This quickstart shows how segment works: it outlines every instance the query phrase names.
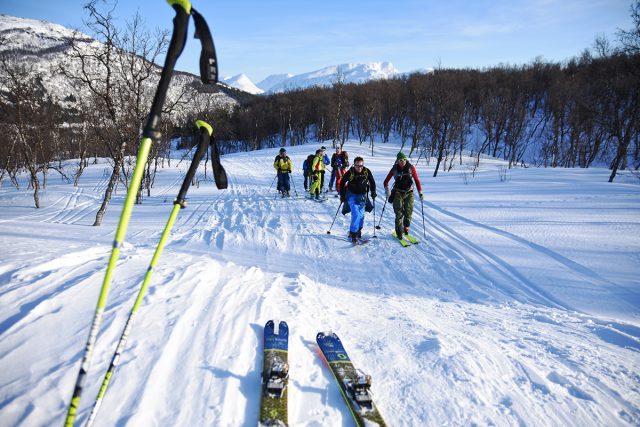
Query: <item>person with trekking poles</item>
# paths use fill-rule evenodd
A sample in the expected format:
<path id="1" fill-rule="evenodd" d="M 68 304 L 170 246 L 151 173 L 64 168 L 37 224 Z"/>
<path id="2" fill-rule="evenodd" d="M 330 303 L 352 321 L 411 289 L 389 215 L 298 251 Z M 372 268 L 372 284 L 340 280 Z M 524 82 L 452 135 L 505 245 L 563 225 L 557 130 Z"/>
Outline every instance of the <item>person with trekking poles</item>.
<path id="1" fill-rule="evenodd" d="M 285 148 L 281 148 L 278 155 L 275 158 L 274 163 L 274 167 L 277 171 L 277 176 L 278 182 L 277 187 L 277 191 L 280 192 L 282 197 L 290 197 L 290 174 L 293 169 L 292 162 L 287 155 Z"/>
<path id="2" fill-rule="evenodd" d="M 309 154 L 304 161 L 302 167 L 303 170 L 304 184 L 305 193 L 310 191 L 310 187 L 312 183 L 312 172 L 311 170 L 314 158 L 315 158 L 315 154 Z"/>
<path id="3" fill-rule="evenodd" d="M 343 150 L 340 146 L 336 147 L 336 152 L 332 156 L 331 161 L 331 165 L 332 169 L 331 178 L 329 184 L 329 191 L 333 191 L 333 185 L 335 181 L 335 188 L 338 193 L 340 193 L 340 185 L 342 176 L 346 173 L 346 169 L 349 165 L 348 156 L 347 152 Z"/>
<path id="4" fill-rule="evenodd" d="M 344 216 L 351 211 L 351 221 L 349 231 L 350 240 L 355 243 L 361 238 L 365 212 L 372 212 L 373 206 L 368 196 L 370 192 L 371 197 L 375 202 L 376 194 L 376 184 L 372 172 L 364 166 L 364 160 L 361 156 L 354 159 L 354 165 L 347 172 L 342 179 L 341 187 L 341 201 L 344 205 L 342 212 Z"/>
<path id="5" fill-rule="evenodd" d="M 420 200 L 423 200 L 422 187 L 415 166 L 409 163 L 405 154 L 401 151 L 397 155 L 395 163 L 389 172 L 383 183 L 388 202 L 392 203 L 395 215 L 395 234 L 398 239 L 402 241 L 403 235 L 409 234 L 414 203 L 413 190 L 414 183 L 418 191 Z M 392 189 L 389 189 L 389 182 L 393 176 L 394 184 Z"/>
<path id="6" fill-rule="evenodd" d="M 314 158 L 311 165 L 310 175 L 311 179 L 310 194 L 311 192 L 311 199 L 320 200 L 321 187 L 322 183 L 322 177 L 324 176 L 325 166 L 323 159 L 324 152 L 320 149 L 318 149 Z"/>

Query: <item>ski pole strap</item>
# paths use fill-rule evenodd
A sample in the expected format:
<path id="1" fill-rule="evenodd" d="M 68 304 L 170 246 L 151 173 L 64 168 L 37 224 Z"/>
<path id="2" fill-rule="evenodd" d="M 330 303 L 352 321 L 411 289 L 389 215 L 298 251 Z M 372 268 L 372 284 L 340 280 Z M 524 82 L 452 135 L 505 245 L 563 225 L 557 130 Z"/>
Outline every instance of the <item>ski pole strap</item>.
<path id="1" fill-rule="evenodd" d="M 218 189 L 226 189 L 228 186 L 228 181 L 225 169 L 224 168 L 221 163 L 219 149 L 215 138 L 211 135 L 211 160 L 214 178 L 216 185 Z"/>
<path id="2" fill-rule="evenodd" d="M 194 19 L 196 30 L 194 38 L 200 39 L 202 46 L 200 61 L 200 67 L 201 79 L 204 84 L 210 84 L 215 85 L 218 80 L 218 72 L 217 59 L 212 36 L 208 26 L 204 19 L 193 7 L 190 12 Z"/>
<path id="3" fill-rule="evenodd" d="M 174 204 L 179 204 L 182 209 L 187 207 L 186 198 L 187 192 L 196 173 L 200 163 L 205 154 L 210 143 L 210 136 L 212 133 L 212 129 L 210 125 L 203 121 L 200 120 L 196 121 L 196 125 L 199 129 L 199 140 L 196 151 L 192 160 L 177 197 L 174 202 Z"/>

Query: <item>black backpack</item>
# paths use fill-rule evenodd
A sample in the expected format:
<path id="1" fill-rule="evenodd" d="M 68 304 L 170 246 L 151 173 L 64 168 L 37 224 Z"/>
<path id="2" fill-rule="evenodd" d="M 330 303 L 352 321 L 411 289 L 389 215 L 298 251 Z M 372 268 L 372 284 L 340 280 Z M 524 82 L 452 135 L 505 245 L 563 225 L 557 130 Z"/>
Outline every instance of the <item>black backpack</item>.
<path id="1" fill-rule="evenodd" d="M 346 168 L 345 169 L 349 167 L 349 161 L 348 154 L 347 152 L 343 150 L 341 153 L 342 164 L 342 168 Z"/>
<path id="2" fill-rule="evenodd" d="M 306 164 L 307 172 L 309 172 L 310 173 L 312 168 L 314 157 L 315 159 L 315 154 L 311 154 L 307 157 Z"/>

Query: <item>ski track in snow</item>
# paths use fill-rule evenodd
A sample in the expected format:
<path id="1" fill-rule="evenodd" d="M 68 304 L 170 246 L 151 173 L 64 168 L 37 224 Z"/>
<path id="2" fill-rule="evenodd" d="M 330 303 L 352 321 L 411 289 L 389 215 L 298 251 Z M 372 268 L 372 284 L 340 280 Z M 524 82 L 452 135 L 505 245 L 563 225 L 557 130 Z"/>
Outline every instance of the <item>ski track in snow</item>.
<path id="1" fill-rule="evenodd" d="M 534 223 L 521 234 L 478 218 L 473 206 L 460 210 L 456 192 L 469 188 L 445 177 L 451 196 L 437 203 L 440 182 L 430 180 L 426 167 L 419 168 L 426 194 L 423 232 L 420 200 L 416 201 L 411 234 L 423 241 L 406 249 L 392 240 L 393 210 L 389 205 L 377 231 L 369 213 L 363 231 L 372 241 L 355 248 L 346 239 L 349 218 L 338 213 L 331 234 L 327 234 L 340 202 L 331 194 L 322 204 L 306 199 L 299 167 L 311 147 L 291 147 L 294 169 L 291 200 L 276 197 L 272 162 L 277 149 L 224 156 L 230 189 L 217 191 L 209 178 L 190 190 L 187 209 L 180 210 L 95 425 L 201 425 L 252 426 L 258 421 L 263 324 L 269 319 L 286 320 L 290 327 L 289 421 L 292 426 L 350 426 L 354 423 L 331 374 L 319 356 L 314 335 L 327 329 L 338 333 L 356 366 L 372 374 L 375 400 L 390 425 L 640 425 L 640 290 L 564 249 L 559 239 L 546 246 Z M 13 250 L 3 254 L 0 269 L 0 420 L 8 425 L 50 425 L 62 422 L 89 329 L 124 195 L 118 190 L 101 228 L 90 227 L 110 175 L 102 164 L 88 167 L 79 187 L 49 184 L 40 211 L 29 208 L 30 194 L 5 188 L 0 190 L 0 244 Z M 84 423 L 157 243 L 188 165 L 184 163 L 159 171 L 151 197 L 136 207 L 114 278 L 78 419 Z M 380 187 L 398 147 L 378 147 L 376 157 L 364 156 Z M 638 276 L 637 254 L 621 259 L 621 276 Z M 640 219 L 621 216 L 609 220 L 640 232 Z M 640 206 L 636 184 L 624 198 L 632 211 Z M 602 201 L 602 197 L 574 197 L 578 208 Z M 615 250 L 639 250 L 638 241 L 628 237 Z M 493 192 L 490 165 L 479 185 Z M 352 157 L 367 150 L 352 142 L 348 149 Z M 378 200 L 376 224 L 385 200 Z M 529 202 L 517 200 L 511 203 L 521 208 Z"/>

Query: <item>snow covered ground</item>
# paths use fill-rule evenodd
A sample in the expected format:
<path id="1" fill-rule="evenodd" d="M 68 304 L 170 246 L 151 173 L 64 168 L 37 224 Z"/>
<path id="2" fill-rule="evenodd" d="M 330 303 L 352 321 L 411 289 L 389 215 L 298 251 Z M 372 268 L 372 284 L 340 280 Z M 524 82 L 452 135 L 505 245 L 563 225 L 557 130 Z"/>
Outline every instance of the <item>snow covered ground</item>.
<path id="1" fill-rule="evenodd" d="M 372 242 L 356 248 L 345 240 L 349 219 L 339 214 L 331 234 L 327 234 L 339 203 L 333 196 L 323 203 L 305 200 L 300 170 L 303 159 L 317 148 L 316 144 L 290 148 L 298 197 L 286 201 L 275 197 L 272 162 L 278 148 L 223 157 L 230 180 L 229 190 L 218 191 L 210 180 L 190 189 L 190 205 L 179 215 L 95 425 L 104 426 L 252 426 L 257 424 L 260 386 L 262 325 L 271 318 L 286 320 L 290 328 L 290 424 L 294 426 L 353 426 L 353 421 L 336 384 L 317 353 L 315 333 L 333 329 L 341 338 L 354 363 L 372 375 L 375 400 L 391 426 L 458 425 L 537 426 L 640 425 L 640 185 L 635 178 L 622 176 L 607 184 L 607 169 L 514 169 L 503 175 L 502 162 L 484 160 L 475 176 L 464 166 L 432 178 L 434 163 L 417 165 L 425 190 L 424 223 L 418 199 L 411 230 L 423 242 L 405 249 L 391 238 L 393 209 L 387 204 L 379 231 L 375 231 L 372 214 L 367 217 L 364 230 Z M 62 424 L 78 371 L 125 193 L 119 189 L 101 227 L 91 227 L 106 184 L 105 162 L 87 168 L 78 189 L 51 176 L 39 211 L 33 208 L 32 192 L 3 183 L 0 198 L 0 426 L 45 426 Z M 84 423 L 167 219 L 188 164 L 160 170 L 152 196 L 136 207 L 115 276 L 81 406 L 79 421 Z M 374 151 L 353 141 L 346 145 L 351 159 L 362 154 L 380 186 L 395 157 L 397 146 L 379 144 Z M 384 200 L 377 199 L 376 220 L 381 216 Z"/>

